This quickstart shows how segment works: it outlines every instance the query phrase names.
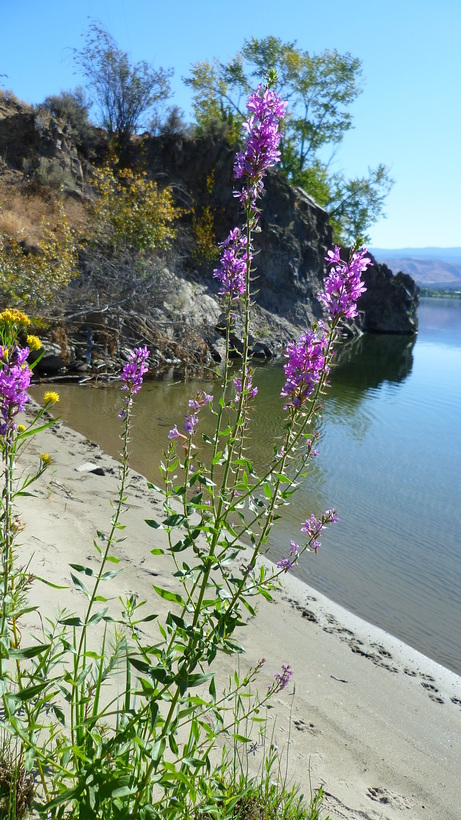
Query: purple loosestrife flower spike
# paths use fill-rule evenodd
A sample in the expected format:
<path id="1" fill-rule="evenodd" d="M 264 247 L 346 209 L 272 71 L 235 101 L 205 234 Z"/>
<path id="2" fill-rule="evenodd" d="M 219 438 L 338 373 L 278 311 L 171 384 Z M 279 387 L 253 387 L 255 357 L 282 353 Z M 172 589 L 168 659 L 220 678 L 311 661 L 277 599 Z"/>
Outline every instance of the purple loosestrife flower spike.
<path id="1" fill-rule="evenodd" d="M 5 436 L 9 430 L 15 430 L 14 418 L 17 414 L 24 410 L 26 403 L 30 400 L 26 392 L 31 382 L 32 371 L 26 363 L 29 352 L 29 347 L 20 348 L 13 346 L 1 349 L 2 356 L 0 363 L 1 367 L 0 372 L 0 435 Z"/>
<path id="2" fill-rule="evenodd" d="M 258 392 L 258 388 L 255 386 L 253 386 L 252 374 L 247 371 L 246 376 L 244 380 L 245 384 L 245 389 L 247 393 L 248 398 L 254 398 Z M 242 391 L 242 378 L 236 377 L 232 379 L 236 392 L 235 400 L 238 402 L 240 398 Z"/>
<path id="3" fill-rule="evenodd" d="M 282 691 L 288 684 L 293 674 L 293 670 L 291 668 L 288 664 L 283 663 L 281 669 L 282 667 L 282 673 L 274 673 L 274 682 L 269 685 L 267 692 L 269 694 Z"/>
<path id="4" fill-rule="evenodd" d="M 282 101 L 274 91 L 268 88 L 263 90 L 261 84 L 255 93 L 250 96 L 246 106 L 250 115 L 243 125 L 243 131 L 246 137 L 245 149 L 236 155 L 234 167 L 234 174 L 236 179 L 246 177 L 251 184 L 257 188 L 257 193 L 261 191 L 260 181 L 267 170 L 276 165 L 280 159 L 280 151 L 278 147 L 281 139 L 280 122 L 285 116 L 287 103 Z"/>
<path id="5" fill-rule="evenodd" d="M 339 246 L 335 246 L 334 251 L 329 250 L 326 260 L 331 269 L 324 283 L 324 290 L 318 294 L 318 298 L 330 320 L 336 320 L 341 317 L 348 318 L 353 318 L 357 316 L 357 307 L 356 303 L 360 296 L 366 289 L 361 279 L 361 275 L 372 262 L 366 255 L 367 253 L 366 247 L 352 252 L 348 263 L 341 259 Z"/>
<path id="6" fill-rule="evenodd" d="M 314 514 L 301 525 L 301 532 L 306 533 L 309 539 L 309 546 L 316 553 L 321 544 L 320 545 L 319 537 L 323 529 L 329 524 L 338 522 L 339 520 L 336 509 L 331 509 L 322 514 L 321 519 L 317 519 Z"/>
<path id="7" fill-rule="evenodd" d="M 252 255 L 247 252 L 247 238 L 241 232 L 239 228 L 234 228 L 224 242 L 219 245 L 223 250 L 220 261 L 220 268 L 214 270 L 213 275 L 221 284 L 219 291 L 219 295 L 230 297 L 232 299 L 237 299 L 245 293 L 246 283 L 246 273 L 249 262 L 251 264 Z"/>
<path id="8" fill-rule="evenodd" d="M 257 215 L 256 201 L 263 191 L 264 187 L 262 179 L 266 172 L 280 160 L 279 144 L 281 139 L 280 122 L 285 116 L 286 106 L 272 89 L 259 87 L 256 92 L 250 96 L 247 106 L 250 115 L 242 127 L 245 138 L 245 148 L 237 153 L 234 166 L 235 179 L 244 179 L 242 191 L 234 191 L 234 195 L 239 198 L 242 208 L 246 211 L 252 212 L 254 219 Z M 232 300 L 237 300 L 246 292 L 246 278 L 252 262 L 251 247 L 247 247 L 247 236 L 238 228 L 234 228 L 224 242 L 220 244 L 222 251 L 220 266 L 212 274 L 222 284 L 218 294 L 228 297 Z"/>
<path id="9" fill-rule="evenodd" d="M 124 367 L 121 374 L 121 379 L 123 383 L 122 390 L 128 390 L 132 396 L 137 393 L 141 388 L 143 381 L 143 377 L 148 370 L 146 362 L 149 356 L 150 352 L 147 347 L 133 349 L 133 353 L 128 362 Z"/>
<path id="10" fill-rule="evenodd" d="M 329 368 L 326 359 L 326 353 L 328 341 L 326 331 L 323 325 L 319 324 L 317 330 L 304 332 L 296 343 L 292 342 L 287 347 L 286 357 L 288 361 L 284 366 L 285 374 L 287 379 L 280 395 L 287 399 L 284 408 L 294 408 L 299 410 L 312 394 L 323 373 L 328 374 Z"/>

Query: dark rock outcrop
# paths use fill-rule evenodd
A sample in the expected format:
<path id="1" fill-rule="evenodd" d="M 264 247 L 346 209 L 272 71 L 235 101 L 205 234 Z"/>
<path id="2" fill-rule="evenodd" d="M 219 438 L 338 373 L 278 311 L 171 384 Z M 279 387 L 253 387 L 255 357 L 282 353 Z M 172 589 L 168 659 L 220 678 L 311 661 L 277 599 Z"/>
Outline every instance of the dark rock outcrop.
<path id="1" fill-rule="evenodd" d="M 255 303 L 261 312 L 257 320 L 257 328 L 264 326 L 264 317 L 271 317 L 269 324 L 276 324 L 283 336 L 283 330 L 291 335 L 321 316 L 321 307 L 316 297 L 326 272 L 324 257 L 334 241 L 327 213 L 304 190 L 290 186 L 279 174 L 271 172 L 266 178 L 261 217 L 261 233 L 255 235 L 256 250 Z M 152 138 L 146 137 L 141 145 L 150 172 L 160 183 L 173 185 L 187 204 L 203 201 L 206 191 L 206 180 L 213 177 L 214 183 L 208 200 L 214 215 L 215 230 L 218 240 L 222 241 L 233 226 L 242 223 L 239 204 L 232 192 L 236 184 L 233 177 L 234 149 L 212 139 Z M 401 274 L 394 276 L 386 266 L 375 264 L 366 274 L 367 291 L 359 303 L 361 314 L 356 327 L 363 332 L 412 334 L 417 331 L 416 312 L 419 291 L 411 277 Z M 211 280 L 208 287 L 214 288 Z"/>
<path id="2" fill-rule="evenodd" d="M 417 318 L 416 313 L 419 297 L 419 289 L 414 280 L 407 274 L 400 272 L 394 276 L 389 268 L 384 264 L 376 263 L 373 259 L 374 265 L 365 271 L 364 280 L 367 290 L 361 297 L 358 304 L 360 311 L 358 326 L 363 332 L 372 333 L 392 333 L 411 334 L 417 332 Z"/>
<path id="3" fill-rule="evenodd" d="M 42 116 L 32 111 L 16 110 L 17 106 L 13 108 L 2 106 L 0 110 L 0 154 L 4 159 L 5 164 L 12 170 L 23 172 L 26 177 L 35 178 L 39 181 L 63 190 L 69 194 L 81 193 L 83 184 L 83 174 L 82 165 L 68 125 L 59 122 L 49 115 Z"/>

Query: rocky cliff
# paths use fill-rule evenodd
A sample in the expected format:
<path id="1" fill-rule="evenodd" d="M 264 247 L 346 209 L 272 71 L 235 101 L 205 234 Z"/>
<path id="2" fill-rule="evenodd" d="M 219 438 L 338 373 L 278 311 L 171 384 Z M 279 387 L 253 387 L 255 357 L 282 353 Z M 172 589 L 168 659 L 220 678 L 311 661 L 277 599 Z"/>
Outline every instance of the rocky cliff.
<path id="1" fill-rule="evenodd" d="M 255 241 L 258 250 L 255 300 L 258 306 L 282 327 L 302 328 L 321 316 L 321 309 L 316 297 L 325 274 L 324 256 L 334 242 L 327 214 L 303 189 L 291 187 L 278 173 L 270 173 L 265 181 L 266 192 L 262 202 L 261 231 Z M 218 240 L 222 241 L 232 226 L 240 223 L 239 205 L 232 193 L 235 182 L 233 178 L 234 151 L 222 143 L 210 139 L 186 140 L 176 137 L 171 139 L 147 138 L 143 145 L 151 172 L 158 178 L 187 190 L 193 201 L 200 201 L 204 195 L 204 181 L 212 175 L 215 182 L 209 198 L 210 205 L 215 215 L 215 230 Z M 401 273 L 396 276 L 384 265 L 375 263 L 366 274 L 367 293 L 363 295 L 360 304 L 360 318 L 356 326 L 363 332 L 413 334 L 417 329 L 416 310 L 418 302 L 418 289 L 411 277 Z"/>
<path id="2" fill-rule="evenodd" d="M 186 237 L 191 226 L 190 209 L 199 210 L 205 203 L 213 215 L 213 230 L 217 241 L 222 241 L 241 218 L 238 202 L 233 195 L 233 166 L 235 151 L 218 138 L 194 139 L 181 136 L 155 137 L 146 134 L 133 141 L 133 157 L 160 186 L 171 185 L 178 202 L 187 210 L 175 257 L 165 262 L 152 300 L 143 302 L 144 315 L 136 320 L 125 307 L 123 321 L 106 311 L 102 321 L 95 321 L 97 303 L 88 304 L 85 312 L 79 303 L 78 321 L 68 319 L 66 327 L 76 344 L 67 344 L 66 361 L 62 361 L 62 370 L 90 366 L 88 349 L 84 340 L 92 336 L 92 362 L 98 354 L 107 364 L 108 350 L 120 350 L 121 346 L 146 341 L 157 350 L 159 367 L 165 362 L 178 364 L 188 356 L 193 359 L 189 343 L 182 344 L 188 332 L 201 362 L 220 358 L 220 303 L 211 265 L 196 268 Z M 265 197 L 262 202 L 261 231 L 256 237 L 255 305 L 253 327 L 253 353 L 263 358 L 281 354 L 286 343 L 322 314 L 316 296 L 326 272 L 324 258 L 333 241 L 327 213 L 303 190 L 290 186 L 279 174 L 271 173 L 267 176 Z M 19 105 L 4 105 L 0 99 L 0 178 L 7 173 L 50 182 L 67 196 L 84 198 L 91 192 L 84 181 L 85 161 L 79 156 L 68 125 Z M 351 332 L 415 334 L 418 290 L 412 279 L 404 274 L 393 275 L 385 265 L 375 264 L 366 274 L 367 291 L 359 302 L 360 316 Z M 100 135 L 98 160 L 104 152 L 104 137 Z M 110 330 L 122 327 L 115 342 Z M 71 303 L 66 312 L 68 318 L 76 313 Z M 234 342 L 238 350 L 239 331 L 237 322 Z"/>

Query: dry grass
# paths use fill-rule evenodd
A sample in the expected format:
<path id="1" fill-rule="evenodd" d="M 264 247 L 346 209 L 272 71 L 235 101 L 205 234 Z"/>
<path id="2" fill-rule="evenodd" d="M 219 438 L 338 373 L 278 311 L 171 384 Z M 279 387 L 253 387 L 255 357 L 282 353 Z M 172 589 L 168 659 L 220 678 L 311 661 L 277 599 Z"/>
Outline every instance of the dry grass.
<path id="1" fill-rule="evenodd" d="M 40 241 L 44 239 L 44 227 L 46 223 L 53 225 L 56 220 L 56 199 L 46 191 L 30 191 L 24 183 L 21 174 L 17 172 L 4 172 L 0 177 L 0 232 L 24 242 L 27 247 L 37 247 Z M 70 226 L 79 233 L 84 232 L 86 227 L 88 218 L 87 211 L 83 203 L 69 196 L 63 202 L 65 213 Z"/>

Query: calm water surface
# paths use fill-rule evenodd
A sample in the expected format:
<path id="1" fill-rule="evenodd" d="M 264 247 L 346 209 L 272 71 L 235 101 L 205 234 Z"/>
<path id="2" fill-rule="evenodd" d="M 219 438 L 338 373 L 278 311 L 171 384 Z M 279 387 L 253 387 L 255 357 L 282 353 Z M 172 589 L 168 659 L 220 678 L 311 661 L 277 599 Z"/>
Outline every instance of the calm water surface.
<path id="1" fill-rule="evenodd" d="M 286 553 L 291 538 L 298 538 L 300 523 L 309 515 L 336 506 L 342 521 L 326 533 L 318 555 L 304 554 L 297 575 L 353 612 L 393 634 L 461 675 L 461 511 L 460 496 L 461 417 L 461 300 L 423 299 L 419 309 L 419 333 L 416 339 L 400 336 L 367 336 L 344 345 L 340 351 L 320 424 L 320 454 L 271 537 L 269 555 L 276 560 Z M 211 384 L 163 382 L 147 383 L 137 398 L 132 445 L 132 466 L 155 481 L 158 477 L 158 462 L 172 423 L 181 423 L 188 399 L 199 386 L 211 390 Z M 117 457 L 119 449 L 116 414 L 120 408 L 120 390 L 62 385 L 59 389 L 61 418 Z M 281 364 L 257 368 L 258 394 L 252 434 L 252 458 L 260 465 L 270 459 L 274 437 L 280 433 L 283 416 L 279 395 L 284 376 Z M 34 388 L 34 396 L 40 399 L 47 386 Z"/>

